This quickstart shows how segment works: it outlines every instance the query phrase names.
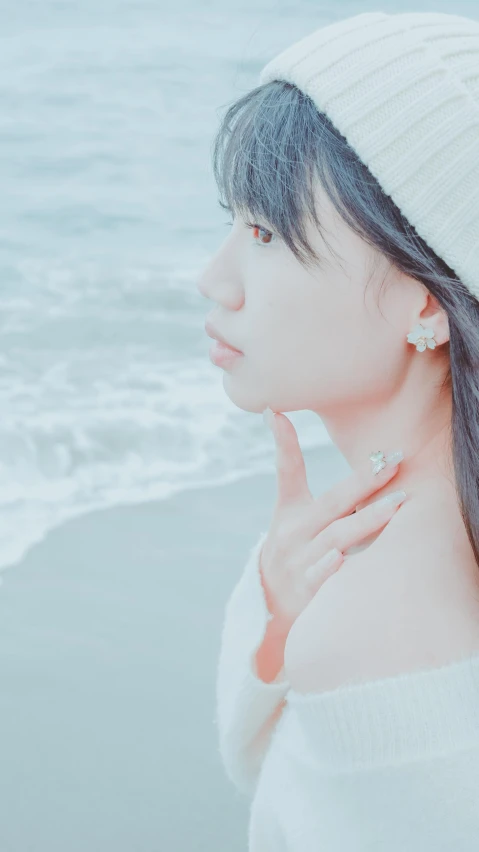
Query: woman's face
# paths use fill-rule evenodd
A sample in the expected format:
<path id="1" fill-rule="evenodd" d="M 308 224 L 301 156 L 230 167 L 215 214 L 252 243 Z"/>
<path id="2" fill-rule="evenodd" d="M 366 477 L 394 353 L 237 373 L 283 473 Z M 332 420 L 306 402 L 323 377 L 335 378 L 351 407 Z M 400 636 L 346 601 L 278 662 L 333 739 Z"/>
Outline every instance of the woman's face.
<path id="1" fill-rule="evenodd" d="M 308 227 L 308 238 L 322 260 L 313 268 L 305 269 L 279 237 L 270 238 L 267 223 L 259 221 L 260 231 L 254 231 L 237 217 L 230 232 L 202 274 L 198 286 L 201 293 L 216 304 L 209 317 L 223 337 L 244 354 L 224 369 L 224 388 L 233 403 L 244 410 L 259 413 L 268 406 L 275 411 L 313 410 L 321 416 L 336 411 L 343 406 L 364 408 L 369 399 L 385 403 L 406 370 L 406 335 L 412 325 L 411 301 L 405 297 L 405 288 L 418 285 L 389 266 L 388 262 L 351 230 L 336 212 L 325 191 L 318 195 L 318 214 L 330 249 L 312 223 Z M 388 279 L 379 298 L 379 287 L 387 273 Z M 392 279 L 402 278 L 397 287 Z"/>

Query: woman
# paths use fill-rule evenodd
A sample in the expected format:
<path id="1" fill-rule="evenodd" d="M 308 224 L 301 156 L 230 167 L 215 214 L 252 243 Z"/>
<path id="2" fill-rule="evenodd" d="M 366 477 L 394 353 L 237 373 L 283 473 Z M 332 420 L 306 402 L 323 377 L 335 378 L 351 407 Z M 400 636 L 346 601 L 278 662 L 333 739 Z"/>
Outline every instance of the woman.
<path id="1" fill-rule="evenodd" d="M 261 533 L 226 607 L 217 682 L 217 718 L 221 756 L 230 779 L 251 797 L 249 852 L 475 851 L 479 844 L 479 23 L 464 17 L 432 13 L 388 15 L 378 12 L 358 15 L 319 29 L 281 53 L 262 70 L 259 86 L 228 108 L 213 149 L 216 180 L 234 219 L 232 230 L 200 279 L 200 292 L 220 305 L 208 332 L 223 337 L 237 352 L 219 347 L 212 356 L 224 369 L 225 389 L 235 405 L 254 413 L 269 409 L 277 452 L 278 495 L 269 531 Z M 283 412 L 303 409 L 316 412 L 353 469 L 350 477 L 316 499 L 311 495 L 295 430 Z M 377 497 L 395 493 L 396 501 L 379 505 Z"/>

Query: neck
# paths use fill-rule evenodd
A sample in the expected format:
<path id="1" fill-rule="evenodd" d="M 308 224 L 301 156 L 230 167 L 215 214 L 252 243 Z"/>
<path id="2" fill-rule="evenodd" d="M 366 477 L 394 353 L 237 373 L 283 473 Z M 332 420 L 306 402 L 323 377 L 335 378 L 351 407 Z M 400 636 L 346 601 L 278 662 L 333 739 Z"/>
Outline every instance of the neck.
<path id="1" fill-rule="evenodd" d="M 402 449 L 405 458 L 400 464 L 397 474 L 385 488 L 381 495 L 403 488 L 411 499 L 426 491 L 444 485 L 454 489 L 454 474 L 450 441 L 452 406 L 450 394 L 444 393 L 438 402 L 437 388 L 432 388 L 429 394 L 423 394 L 416 403 L 406 408 L 397 401 L 390 400 L 379 408 L 365 407 L 363 402 L 356 407 L 349 406 L 346 410 L 320 415 L 322 421 L 333 441 L 353 469 L 359 469 L 370 463 L 369 455 L 373 452 L 380 450 L 386 454 L 397 449 Z M 379 498 L 376 493 L 356 506 L 358 510 Z"/>

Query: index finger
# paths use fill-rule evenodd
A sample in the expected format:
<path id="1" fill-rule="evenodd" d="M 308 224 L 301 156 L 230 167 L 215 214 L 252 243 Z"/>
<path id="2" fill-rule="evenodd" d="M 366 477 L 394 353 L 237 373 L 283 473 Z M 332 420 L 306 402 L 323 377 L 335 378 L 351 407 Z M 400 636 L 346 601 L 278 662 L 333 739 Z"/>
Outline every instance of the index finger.
<path id="1" fill-rule="evenodd" d="M 300 501 L 313 501 L 313 496 L 308 486 L 306 469 L 304 459 L 295 428 L 293 424 L 284 414 L 271 412 L 273 415 L 270 424 L 274 437 L 276 446 L 277 489 L 277 500 L 279 505 Z M 266 413 L 272 409 L 265 409 Z"/>

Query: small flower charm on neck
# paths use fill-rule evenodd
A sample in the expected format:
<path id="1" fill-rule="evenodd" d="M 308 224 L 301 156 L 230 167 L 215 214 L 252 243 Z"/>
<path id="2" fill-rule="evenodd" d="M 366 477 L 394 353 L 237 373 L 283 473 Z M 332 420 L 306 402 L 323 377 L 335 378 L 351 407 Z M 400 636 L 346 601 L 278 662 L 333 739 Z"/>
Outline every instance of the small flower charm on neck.
<path id="1" fill-rule="evenodd" d="M 408 342 L 415 344 L 417 351 L 424 351 L 428 348 L 433 349 L 436 347 L 436 341 L 433 339 L 435 334 L 434 330 L 430 328 L 424 328 L 421 324 L 417 324 L 407 336 Z"/>
<path id="2" fill-rule="evenodd" d="M 385 454 L 381 451 L 376 451 L 370 454 L 369 459 L 373 462 L 372 471 L 375 476 L 386 466 Z"/>

